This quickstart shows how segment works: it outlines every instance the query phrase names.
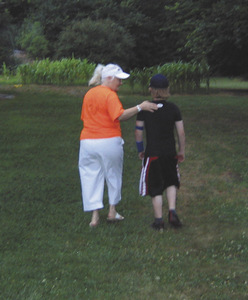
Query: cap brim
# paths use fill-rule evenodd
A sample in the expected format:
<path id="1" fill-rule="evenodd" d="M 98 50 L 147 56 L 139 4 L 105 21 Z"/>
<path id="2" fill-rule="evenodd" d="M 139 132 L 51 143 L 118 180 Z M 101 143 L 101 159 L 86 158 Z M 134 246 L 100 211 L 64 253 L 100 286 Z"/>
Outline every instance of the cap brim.
<path id="1" fill-rule="evenodd" d="M 120 79 L 127 79 L 130 75 L 130 74 L 123 72 L 117 74 L 114 76 Z"/>

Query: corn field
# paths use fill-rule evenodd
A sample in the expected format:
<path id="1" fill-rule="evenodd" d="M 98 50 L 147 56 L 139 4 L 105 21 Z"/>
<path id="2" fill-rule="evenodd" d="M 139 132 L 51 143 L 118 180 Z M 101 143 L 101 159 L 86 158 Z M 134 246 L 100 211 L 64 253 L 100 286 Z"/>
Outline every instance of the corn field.
<path id="1" fill-rule="evenodd" d="M 173 93 L 177 93 L 194 92 L 200 89 L 200 84 L 204 82 L 209 89 L 209 83 L 210 69 L 207 64 L 191 63 L 176 62 L 172 62 L 160 66 L 147 68 L 143 68 L 142 70 L 136 69 L 131 72 L 132 80 L 130 77 L 132 91 L 135 91 L 135 87 L 140 87 L 143 93 L 147 93 L 147 91 L 149 84 L 150 78 L 154 75 L 158 73 L 165 75 L 168 79 L 170 83 L 170 91 Z"/>
<path id="2" fill-rule="evenodd" d="M 169 80 L 171 93 L 177 93 L 194 92 L 199 90 L 201 82 L 205 82 L 207 87 L 209 87 L 209 74 L 210 72 L 208 64 L 173 62 L 159 66 L 149 67 L 151 68 L 135 69 L 130 71 L 131 75 L 127 81 L 128 84 L 133 92 L 137 92 L 141 91 L 145 95 L 148 91 L 148 89 L 150 78 L 157 73 L 160 73 L 166 76 Z M 83 85 L 87 84 L 93 73 L 96 66 L 94 63 L 89 63 L 87 59 L 82 60 L 73 58 L 71 59 L 63 59 L 59 61 L 51 61 L 47 59 L 19 66 L 17 70 L 23 84 L 43 84 L 66 85 Z"/>
<path id="3" fill-rule="evenodd" d="M 96 66 L 95 64 L 89 63 L 87 59 L 82 60 L 73 58 L 71 59 L 63 59 L 59 61 L 50 61 L 48 58 L 43 60 L 38 61 L 34 61 L 33 63 L 21 65 L 18 67 L 17 72 L 20 77 L 23 84 L 44 84 L 65 85 L 69 85 L 86 84 L 90 78 L 93 73 Z"/>
<path id="4" fill-rule="evenodd" d="M 192 63 L 188 63 L 178 62 L 176 63 L 170 63 L 162 65 L 157 68 L 157 72 L 163 74 L 167 76 L 170 82 L 170 86 L 172 91 L 179 92 L 192 92 L 198 90 L 200 87 L 201 82 L 205 82 L 209 88 L 209 78 L 210 72 L 208 64 Z"/>

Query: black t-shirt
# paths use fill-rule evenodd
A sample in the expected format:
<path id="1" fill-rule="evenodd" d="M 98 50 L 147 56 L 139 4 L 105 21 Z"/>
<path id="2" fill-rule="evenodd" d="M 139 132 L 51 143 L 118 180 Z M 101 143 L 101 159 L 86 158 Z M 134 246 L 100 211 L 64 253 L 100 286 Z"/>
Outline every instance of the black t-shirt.
<path id="1" fill-rule="evenodd" d="M 143 111 L 139 112 L 137 116 L 137 120 L 145 122 L 146 138 L 146 143 L 147 143 L 145 152 L 146 156 L 176 155 L 176 151 L 175 140 L 174 134 L 175 122 L 183 120 L 182 119 L 181 113 L 178 107 L 174 104 L 170 102 L 164 101 L 151 101 L 157 104 L 160 103 L 164 105 L 156 111 L 152 113 L 147 111 Z"/>

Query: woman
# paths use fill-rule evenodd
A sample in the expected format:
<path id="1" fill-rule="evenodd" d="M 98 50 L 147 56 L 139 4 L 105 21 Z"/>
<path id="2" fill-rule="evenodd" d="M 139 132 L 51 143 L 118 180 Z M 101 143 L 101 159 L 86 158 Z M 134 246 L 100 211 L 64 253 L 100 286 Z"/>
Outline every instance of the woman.
<path id="1" fill-rule="evenodd" d="M 79 170 L 81 182 L 83 205 L 84 211 L 93 211 L 90 226 L 95 228 L 99 223 L 99 209 L 103 208 L 103 200 L 104 186 L 105 180 L 108 188 L 109 209 L 107 221 L 117 221 L 125 219 L 117 212 L 115 207 L 121 199 L 122 176 L 123 164 L 123 141 L 121 135 L 120 121 L 125 121 L 132 117 L 142 110 L 146 110 L 152 112 L 158 109 L 156 104 L 145 101 L 139 105 L 126 109 L 124 109 L 118 97 L 117 92 L 122 84 L 122 79 L 127 79 L 130 75 L 124 72 L 118 65 L 112 64 L 105 65 L 98 65 L 91 80 L 89 81 L 89 85 L 97 85 L 86 93 L 83 102 L 81 116 L 84 126 L 81 132 L 80 139 L 79 162 Z"/>

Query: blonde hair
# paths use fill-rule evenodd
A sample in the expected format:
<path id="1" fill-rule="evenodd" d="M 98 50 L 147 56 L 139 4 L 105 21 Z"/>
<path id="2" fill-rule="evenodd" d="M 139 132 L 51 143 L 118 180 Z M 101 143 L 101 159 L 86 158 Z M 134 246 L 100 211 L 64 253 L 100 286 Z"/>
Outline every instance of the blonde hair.
<path id="1" fill-rule="evenodd" d="M 154 98 L 158 99 L 160 98 L 162 99 L 170 97 L 169 87 L 165 89 L 158 89 L 150 87 L 149 88 L 149 89 L 151 93 L 152 98 L 154 99 Z"/>
<path id="2" fill-rule="evenodd" d="M 88 84 L 89 86 L 94 85 L 98 85 L 102 83 L 102 71 L 104 67 L 104 65 L 100 64 L 98 64 L 94 71 L 92 78 L 90 79 Z"/>

